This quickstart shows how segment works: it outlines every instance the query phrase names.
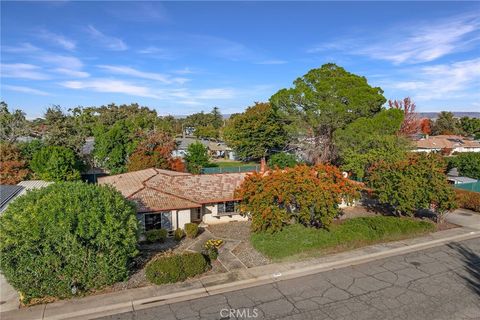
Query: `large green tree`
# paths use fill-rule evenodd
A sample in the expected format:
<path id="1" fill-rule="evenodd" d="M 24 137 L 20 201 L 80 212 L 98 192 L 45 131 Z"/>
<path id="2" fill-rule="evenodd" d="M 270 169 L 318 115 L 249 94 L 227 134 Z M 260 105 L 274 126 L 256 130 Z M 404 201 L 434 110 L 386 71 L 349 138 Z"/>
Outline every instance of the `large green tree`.
<path id="1" fill-rule="evenodd" d="M 462 117 L 460 120 L 460 124 L 462 129 L 466 135 L 473 136 L 476 138 L 474 139 L 480 139 L 480 118 L 479 118 Z"/>
<path id="2" fill-rule="evenodd" d="M 373 191 L 379 202 L 382 204 L 390 206 L 394 213 L 398 215 L 403 215 L 412 216 L 420 210 L 432 210 L 437 215 L 437 221 L 441 221 L 444 213 L 453 209 L 456 207 L 454 190 L 449 184 L 444 173 L 446 164 L 444 160 L 439 155 L 433 154 L 413 153 L 408 156 L 408 159 L 392 162 L 382 161 L 374 165 L 370 170 L 368 177 L 367 184 Z"/>
<path id="3" fill-rule="evenodd" d="M 54 297 L 63 298 L 101 288 L 126 279 L 128 275 L 128 267 L 133 257 L 137 254 L 137 234 L 138 224 L 135 207 L 118 192 L 111 187 L 100 186 L 78 182 L 62 182 L 53 184 L 45 188 L 31 191 L 12 202 L 0 217 L 0 268 L 10 284 L 20 292 L 24 303 L 28 303 L 34 298 Z"/>
<path id="4" fill-rule="evenodd" d="M 2 101 L 0 104 L 0 141 L 3 142 L 14 143 L 19 137 L 28 133 L 28 124 L 23 111 L 19 110 L 14 110 L 10 112 L 6 103 Z"/>
<path id="5" fill-rule="evenodd" d="M 448 164 L 449 169 L 456 167 L 460 175 L 480 180 L 480 153 L 472 152 L 468 152 L 464 153 L 460 153 L 457 155 L 449 158 L 449 166 Z"/>
<path id="6" fill-rule="evenodd" d="M 247 108 L 245 112 L 233 115 L 228 121 L 224 130 L 224 137 L 229 146 L 233 148 L 239 158 L 246 160 L 256 160 L 276 152 L 283 150 L 286 145 L 288 137 L 287 132 L 284 128 L 285 122 L 278 114 L 276 110 L 268 103 L 255 103 L 255 105 Z"/>
<path id="7" fill-rule="evenodd" d="M 381 88 L 369 86 L 366 78 L 348 72 L 343 68 L 331 63 L 323 65 L 319 68 L 310 70 L 307 74 L 295 80 L 292 88 L 280 90 L 270 98 L 271 104 L 292 122 L 288 127 L 294 144 L 302 150 L 307 161 L 314 163 L 331 160 L 335 158 L 333 139 L 334 132 L 361 117 L 369 117 L 379 112 L 386 101 Z"/>
<path id="8" fill-rule="evenodd" d="M 30 167 L 38 178 L 47 181 L 71 181 L 80 179 L 81 175 L 82 163 L 74 152 L 67 148 L 59 146 L 48 146 L 41 149 L 33 155 L 33 158 L 30 163 Z"/>
<path id="9" fill-rule="evenodd" d="M 408 141 L 400 135 L 396 135 L 403 123 L 403 111 L 396 109 L 390 109 L 388 110 L 383 110 L 371 118 L 362 117 L 349 124 L 343 129 L 337 130 L 334 135 L 335 144 L 338 150 L 339 160 L 343 170 L 351 172 L 357 178 L 363 179 L 368 169 L 372 164 L 381 160 L 393 161 L 402 159 L 406 156 Z"/>
<path id="10" fill-rule="evenodd" d="M 454 135 L 461 134 L 462 131 L 459 120 L 455 118 L 453 113 L 451 112 L 442 111 L 437 118 L 434 123 L 432 127 L 432 135 Z"/>
<path id="11" fill-rule="evenodd" d="M 187 149 L 187 153 L 185 158 L 187 169 L 190 173 L 199 174 L 204 166 L 208 166 L 209 162 L 208 150 L 202 143 L 197 141 L 189 145 Z"/>

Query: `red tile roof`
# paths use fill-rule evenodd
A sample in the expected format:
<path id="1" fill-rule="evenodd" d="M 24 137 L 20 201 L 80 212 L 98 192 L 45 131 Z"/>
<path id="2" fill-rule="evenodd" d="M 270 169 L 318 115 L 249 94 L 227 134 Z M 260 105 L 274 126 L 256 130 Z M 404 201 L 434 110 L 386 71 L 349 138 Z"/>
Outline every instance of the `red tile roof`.
<path id="1" fill-rule="evenodd" d="M 247 173 L 231 173 L 198 175 L 151 168 L 144 170 L 101 178 L 97 179 L 99 184 L 108 184 L 112 185 L 116 188 L 126 197 L 135 201 L 139 206 L 139 212 L 147 212 L 198 207 L 202 204 L 224 201 L 235 200 L 234 193 L 235 189 L 242 183 Z"/>
<path id="2" fill-rule="evenodd" d="M 427 138 L 415 141 L 417 148 L 426 149 L 442 149 L 447 148 L 451 149 L 459 147 L 470 148 L 480 148 L 480 143 L 476 141 L 472 140 L 468 140 L 462 136 L 450 135 L 440 135 L 436 136 L 431 136 Z"/>

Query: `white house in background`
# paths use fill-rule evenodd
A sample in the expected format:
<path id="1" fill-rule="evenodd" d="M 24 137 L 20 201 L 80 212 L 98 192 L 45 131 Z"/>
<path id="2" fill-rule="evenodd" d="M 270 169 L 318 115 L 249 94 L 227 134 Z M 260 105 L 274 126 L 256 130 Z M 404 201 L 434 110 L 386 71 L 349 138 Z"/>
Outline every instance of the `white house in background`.
<path id="1" fill-rule="evenodd" d="M 464 152 L 480 152 L 480 141 L 471 140 L 461 136 L 451 135 L 441 135 L 437 136 L 428 136 L 424 138 L 414 141 L 415 147 L 414 152 L 428 152 L 426 153 L 435 152 L 447 151 L 451 154 L 457 152 L 461 153 Z"/>
<path id="2" fill-rule="evenodd" d="M 187 137 L 177 138 L 176 139 L 177 148 L 172 152 L 172 157 L 176 157 L 185 158 L 188 148 L 192 143 L 199 142 L 203 144 L 208 150 L 209 155 L 213 158 L 220 159 L 220 158 L 232 160 L 236 160 L 235 152 L 231 148 L 227 146 L 225 142 L 219 141 L 212 141 L 203 139 L 199 139 Z"/>
<path id="3" fill-rule="evenodd" d="M 248 218 L 239 214 L 237 208 L 239 201 L 234 195 L 234 191 L 241 184 L 248 173 L 231 173 L 196 175 L 185 173 L 152 168 L 123 174 L 98 178 L 99 185 L 112 185 L 127 198 L 137 203 L 137 216 L 145 231 L 161 228 L 171 230 L 178 228 L 184 228 L 185 224 L 191 222 L 211 224 L 234 221 L 244 221 Z"/>

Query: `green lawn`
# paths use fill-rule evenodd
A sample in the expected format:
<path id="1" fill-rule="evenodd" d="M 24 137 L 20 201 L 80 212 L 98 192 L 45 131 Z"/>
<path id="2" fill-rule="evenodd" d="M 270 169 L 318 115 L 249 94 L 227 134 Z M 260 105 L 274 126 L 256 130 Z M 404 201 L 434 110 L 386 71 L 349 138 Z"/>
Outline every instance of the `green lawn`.
<path id="1" fill-rule="evenodd" d="M 217 162 L 211 162 L 214 164 L 218 166 L 219 167 L 233 167 L 250 166 L 259 165 L 258 163 L 254 162 L 250 162 L 232 161 L 221 161 Z"/>
<path id="2" fill-rule="evenodd" d="M 427 233 L 435 230 L 435 224 L 428 222 L 405 218 L 377 216 L 373 217 L 362 217 L 345 220 L 343 223 L 331 225 L 330 231 L 323 229 L 308 228 L 298 224 L 287 226 L 281 231 L 273 234 L 267 233 L 262 233 L 252 234 L 251 241 L 254 247 L 259 251 L 268 257 L 274 260 L 279 260 L 294 256 L 298 257 L 313 256 L 325 253 L 351 249 L 379 242 L 392 241 L 406 238 Z"/>

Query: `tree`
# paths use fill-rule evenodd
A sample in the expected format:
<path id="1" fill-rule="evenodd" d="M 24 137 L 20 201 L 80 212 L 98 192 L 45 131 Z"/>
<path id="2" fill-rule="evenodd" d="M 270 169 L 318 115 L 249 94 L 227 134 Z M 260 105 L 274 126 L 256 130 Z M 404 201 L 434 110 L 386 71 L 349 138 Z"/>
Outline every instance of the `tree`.
<path id="1" fill-rule="evenodd" d="M 480 118 L 479 118 L 462 117 L 460 120 L 460 124 L 462 129 L 466 135 L 475 137 L 475 139 L 480 139 Z"/>
<path id="2" fill-rule="evenodd" d="M 200 174 L 202 167 L 208 166 L 209 162 L 208 149 L 200 142 L 196 141 L 188 146 L 187 151 L 185 158 L 187 168 L 188 172 L 196 174 Z"/>
<path id="3" fill-rule="evenodd" d="M 420 125 L 420 129 L 422 134 L 429 135 L 431 134 L 432 121 L 430 119 L 426 118 L 425 118 L 421 120 Z"/>
<path id="4" fill-rule="evenodd" d="M 218 139 L 219 137 L 219 130 L 212 125 L 209 125 L 205 126 L 199 126 L 195 127 L 194 135 L 198 138 L 209 139 Z"/>
<path id="5" fill-rule="evenodd" d="M 177 169 L 181 169 L 172 157 L 172 152 L 176 146 L 174 138 L 168 133 L 158 131 L 154 132 L 149 132 L 143 133 L 135 149 L 128 159 L 127 168 L 128 171 L 135 171 L 150 168 L 155 168 L 171 170 Z"/>
<path id="6" fill-rule="evenodd" d="M 28 132 L 28 125 L 27 121 L 25 117 L 25 113 L 20 110 L 15 110 L 11 113 L 8 109 L 8 105 L 2 101 L 0 103 L 0 141 L 3 142 L 13 143 L 21 136 Z"/>
<path id="7" fill-rule="evenodd" d="M 398 109 L 394 108 L 392 109 L 384 110 L 370 118 L 359 118 L 342 129 L 337 130 L 334 135 L 335 144 L 338 150 L 340 163 L 343 170 L 351 172 L 356 178 L 363 179 L 368 169 L 372 164 L 381 160 L 393 161 L 402 159 L 406 156 L 408 141 L 403 137 L 397 135 L 403 123 L 403 112 Z"/>
<path id="8" fill-rule="evenodd" d="M 252 220 L 252 228 L 254 232 L 265 231 L 273 232 L 281 230 L 286 224 L 297 223 L 309 226 L 322 227 L 328 227 L 339 212 L 339 204 L 343 201 L 350 203 L 358 196 L 356 184 L 344 178 L 338 168 L 330 165 L 319 164 L 313 167 L 305 165 L 299 165 L 293 168 L 280 169 L 269 171 L 265 174 L 261 173 L 255 173 L 247 176 L 241 186 L 236 192 L 236 196 L 241 199 L 240 211 L 251 216 Z"/>
<path id="9" fill-rule="evenodd" d="M 224 129 L 224 137 L 229 146 L 234 149 L 238 157 L 245 160 L 256 160 L 282 150 L 286 146 L 287 140 L 287 133 L 284 129 L 283 122 L 274 108 L 268 103 L 255 103 L 255 105 L 247 108 L 244 113 L 233 115 L 227 123 Z"/>
<path id="10" fill-rule="evenodd" d="M 95 136 L 95 142 L 93 154 L 96 160 L 100 165 L 102 167 L 107 169 L 113 174 L 121 173 L 126 171 L 126 166 L 128 159 L 128 155 L 134 151 L 136 142 L 133 135 L 126 124 L 125 120 L 120 120 L 111 126 L 98 126 L 95 131 L 94 138 Z"/>
<path id="11" fill-rule="evenodd" d="M 449 168 L 456 167 L 460 175 L 480 180 L 480 153 L 470 152 L 465 153 L 460 153 L 450 159 L 449 164 Z"/>
<path id="12" fill-rule="evenodd" d="M 283 152 L 279 152 L 281 153 L 276 153 L 271 156 L 268 161 L 268 166 L 275 169 L 276 168 L 283 169 L 289 167 L 294 167 L 297 163 L 297 161 L 295 155 Z"/>
<path id="13" fill-rule="evenodd" d="M 210 113 L 206 113 L 202 112 L 190 115 L 184 119 L 184 126 L 189 127 L 195 128 L 194 135 L 199 138 L 216 139 L 220 138 L 220 129 L 223 125 L 223 117 L 218 107 L 214 107 Z"/>
<path id="14" fill-rule="evenodd" d="M 280 90 L 269 99 L 273 107 L 279 110 L 281 114 L 292 122 L 288 127 L 294 145 L 298 146 L 303 152 L 307 161 L 313 163 L 317 163 L 334 160 L 335 156 L 333 141 L 333 134 L 336 129 L 343 128 L 348 124 L 361 117 L 369 117 L 379 112 L 386 100 L 380 87 L 371 87 L 368 83 L 366 78 L 348 72 L 344 69 L 334 64 L 324 64 L 321 68 L 311 70 L 302 77 L 295 80 L 293 88 Z"/>
<path id="15" fill-rule="evenodd" d="M 0 218 L 0 268 L 10 284 L 21 293 L 24 303 L 28 303 L 35 298 L 52 297 L 65 298 L 93 290 L 127 279 L 130 260 L 137 254 L 137 233 L 138 225 L 135 206 L 127 200 L 117 191 L 110 187 L 74 182 L 60 182 L 38 190 L 32 190 L 10 203 Z"/>
<path id="16" fill-rule="evenodd" d="M 7 143 L 0 143 L 0 184 L 10 184 L 14 185 L 25 179 L 28 175 L 30 171 L 29 170 L 26 161 L 23 159 L 20 151 L 15 145 Z"/>
<path id="17" fill-rule="evenodd" d="M 432 129 L 432 135 L 452 135 L 461 134 L 461 130 L 460 128 L 458 119 L 455 118 L 453 113 L 451 112 L 442 111 L 439 116 L 434 123 Z"/>
<path id="18" fill-rule="evenodd" d="M 21 158 L 22 158 L 27 161 L 31 161 L 33 157 L 33 155 L 45 146 L 45 144 L 39 139 L 33 139 L 33 140 L 25 142 L 21 142 L 16 144 L 21 154 Z"/>
<path id="19" fill-rule="evenodd" d="M 416 111 L 416 104 L 409 98 L 411 97 L 407 97 L 402 100 L 389 100 L 388 103 L 390 108 L 398 109 L 402 111 L 404 115 L 402 124 L 398 132 L 401 135 L 412 135 L 418 133 L 420 128 L 419 127 L 420 125 Z"/>
<path id="20" fill-rule="evenodd" d="M 73 118 L 67 114 L 58 106 L 54 106 L 47 109 L 44 116 L 45 120 L 46 131 L 44 135 L 44 141 L 46 145 L 64 147 L 73 150 L 80 157 L 82 148 L 85 142 L 87 136 L 85 130 L 75 125 Z"/>
<path id="21" fill-rule="evenodd" d="M 58 146 L 46 146 L 34 154 L 31 162 L 30 167 L 38 178 L 47 181 L 71 181 L 80 179 L 80 170 L 82 169 L 82 165 L 79 159 L 73 151 L 64 147 Z"/>
<path id="22" fill-rule="evenodd" d="M 367 185 L 372 188 L 376 197 L 380 203 L 391 207 L 395 215 L 403 215 L 412 216 L 420 210 L 431 210 L 437 215 L 437 222 L 441 221 L 445 212 L 455 209 L 456 205 L 455 200 L 455 194 L 452 188 L 448 183 L 444 173 L 445 169 L 445 163 L 441 156 L 434 154 L 420 154 L 410 154 L 406 160 L 391 162 L 382 161 L 374 165 L 370 170 L 367 182 Z"/>

